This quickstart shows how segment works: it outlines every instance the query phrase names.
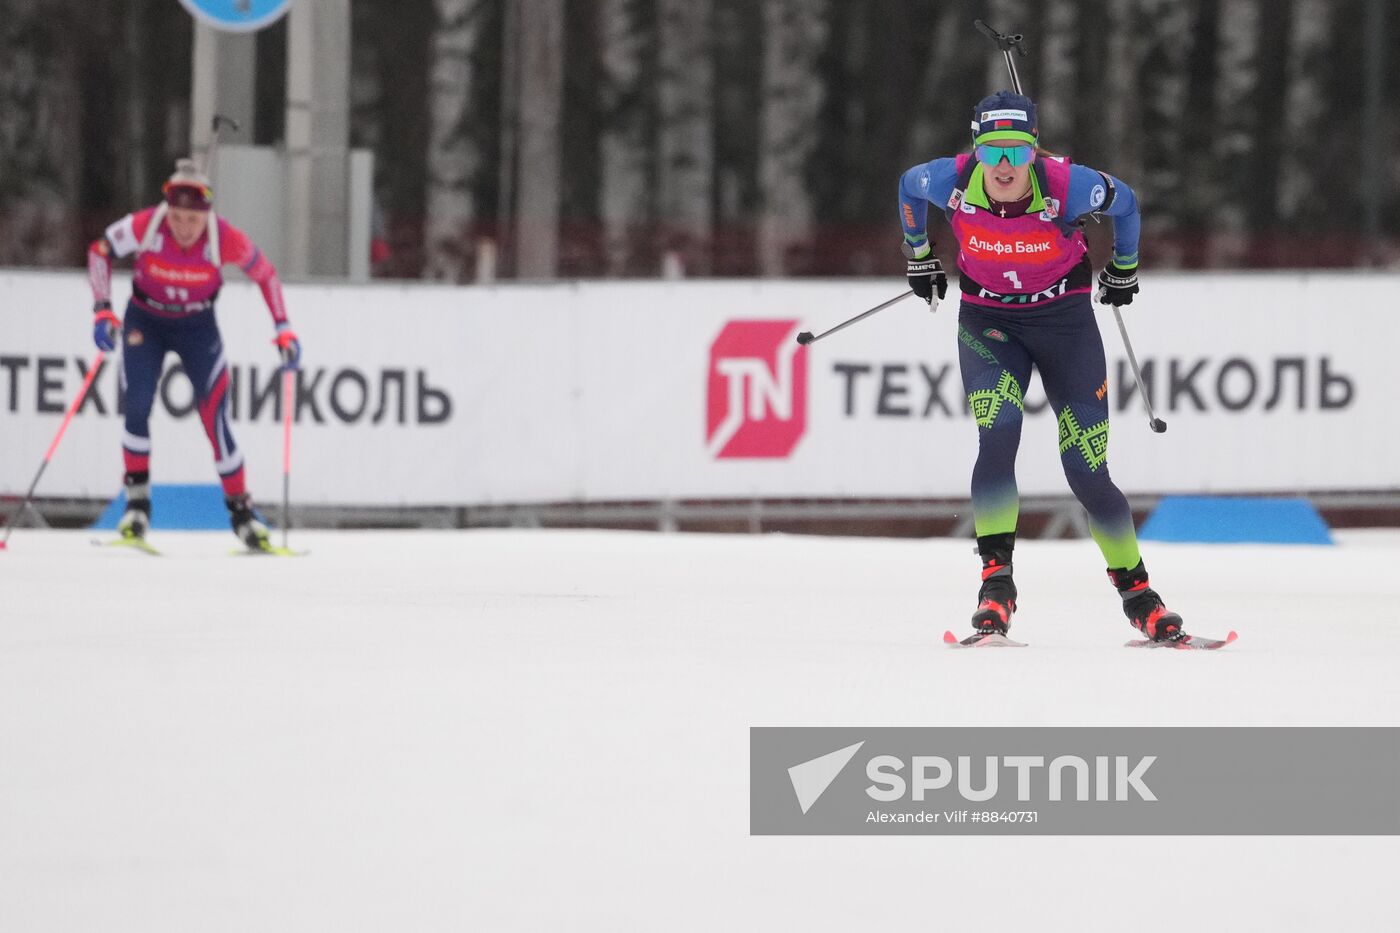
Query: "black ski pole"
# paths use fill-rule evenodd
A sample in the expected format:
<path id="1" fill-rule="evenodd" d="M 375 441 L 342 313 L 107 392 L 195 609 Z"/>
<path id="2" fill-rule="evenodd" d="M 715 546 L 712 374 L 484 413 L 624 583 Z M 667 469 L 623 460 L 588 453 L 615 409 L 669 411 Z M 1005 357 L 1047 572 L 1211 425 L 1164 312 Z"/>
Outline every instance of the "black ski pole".
<path id="1" fill-rule="evenodd" d="M 1008 35 L 1001 34 L 978 18 L 973 22 L 977 30 L 995 42 L 1004 55 L 1014 92 L 1019 95 L 1024 95 L 1012 53 L 1013 49 L 1022 56 L 1026 55 L 1022 34 Z M 1134 374 L 1138 390 L 1144 400 L 1149 416 L 1149 428 L 1156 433 L 1163 433 L 1166 429 L 1166 423 L 1156 417 L 1141 377 L 1140 371 L 1126 327 L 1118 307 L 1113 305 L 1115 319 Z"/>
<path id="2" fill-rule="evenodd" d="M 910 289 L 891 299 L 864 312 L 816 336 L 807 331 L 801 332 L 797 335 L 797 343 L 804 345 L 811 344 L 897 303 L 912 294 L 914 290 Z M 933 311 L 937 306 L 937 299 L 933 298 Z"/>
<path id="3" fill-rule="evenodd" d="M 1143 399 L 1149 418 L 1149 428 L 1156 433 L 1164 433 L 1167 427 L 1165 422 L 1155 416 L 1150 398 L 1142 379 L 1140 369 L 1123 321 L 1120 310 L 1117 306 L 1113 306 L 1113 311 L 1134 376 L 1138 391 Z"/>

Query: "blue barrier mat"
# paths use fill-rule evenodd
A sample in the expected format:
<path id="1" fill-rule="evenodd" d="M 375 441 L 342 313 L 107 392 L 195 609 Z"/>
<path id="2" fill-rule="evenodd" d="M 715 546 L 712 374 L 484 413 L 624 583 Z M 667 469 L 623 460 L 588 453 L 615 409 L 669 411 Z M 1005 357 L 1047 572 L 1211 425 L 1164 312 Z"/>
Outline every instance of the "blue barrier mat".
<path id="1" fill-rule="evenodd" d="M 1237 543 L 1333 544 L 1330 528 L 1309 500 L 1298 498 L 1277 498 L 1168 496 L 1163 498 L 1139 531 L 1140 539 L 1172 542 Z"/>
<path id="2" fill-rule="evenodd" d="M 151 527 L 156 530 L 229 530 L 229 514 L 225 505 L 222 486 L 214 484 L 157 484 L 152 486 L 152 504 Z M 124 490 L 107 507 L 91 527 L 96 529 L 114 530 L 126 508 L 126 496 Z"/>

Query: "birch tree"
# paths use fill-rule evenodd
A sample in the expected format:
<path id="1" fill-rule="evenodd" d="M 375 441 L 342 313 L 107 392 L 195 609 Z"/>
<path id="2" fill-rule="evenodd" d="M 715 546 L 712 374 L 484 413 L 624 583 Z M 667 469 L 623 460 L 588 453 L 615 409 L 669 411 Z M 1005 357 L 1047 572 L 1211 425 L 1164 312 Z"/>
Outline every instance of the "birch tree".
<path id="1" fill-rule="evenodd" d="M 714 170 L 714 64 L 712 56 L 713 8 L 710 0 L 658 0 L 657 142 L 657 209 L 665 233 L 664 240 L 668 250 L 677 252 L 690 272 L 703 274 L 709 271 L 708 249 L 713 227 Z"/>
<path id="2" fill-rule="evenodd" d="M 1134 0 L 1107 0 L 1107 39 L 1103 65 L 1107 77 L 1103 95 L 1104 133 L 1108 160 L 1113 172 L 1127 178 L 1137 177 L 1141 170 L 1141 148 L 1142 126 L 1137 82 L 1138 34 L 1139 25 Z"/>
<path id="3" fill-rule="evenodd" d="M 1327 104 L 1325 83 L 1329 64 L 1330 43 L 1334 24 L 1334 4 L 1324 0 L 1293 0 L 1294 13 L 1287 51 L 1287 75 L 1284 93 L 1284 137 L 1287 143 L 1282 150 L 1278 191 L 1278 216 L 1285 224 L 1295 224 L 1306 216 L 1306 203 L 1317 195 L 1316 173 L 1323 160 L 1324 120 Z"/>
<path id="4" fill-rule="evenodd" d="M 1063 152 L 1072 152 L 1075 138 L 1075 118 L 1076 81 L 1080 56 L 1086 52 L 1080 42 L 1079 10 L 1075 0 L 1047 0 L 1044 11 L 1044 35 L 1036 51 L 1041 60 L 1041 79 L 1035 95 L 1043 137 L 1051 148 Z"/>
<path id="5" fill-rule="evenodd" d="M 519 108 L 517 113 L 519 138 L 519 178 L 523 181 L 517 193 L 517 270 L 520 277 L 549 279 L 557 275 L 562 158 L 561 121 L 563 99 L 563 0 L 519 0 Z"/>
<path id="6" fill-rule="evenodd" d="M 932 36 L 932 43 L 918 86 L 917 105 L 910 114 L 911 124 L 907 145 L 902 163 L 909 166 L 949 152 L 966 145 L 968 120 L 948 120 L 949 108 L 935 106 L 938 101 L 948 99 L 952 79 L 959 64 L 958 51 L 969 39 L 965 33 L 968 22 L 961 4 L 949 4 L 940 8 Z M 960 113 L 968 113 L 976 99 L 958 100 L 952 109 Z"/>
<path id="7" fill-rule="evenodd" d="M 814 66 L 826 38 L 828 9 L 825 0 L 768 0 L 763 7 L 763 68 L 758 171 L 762 203 L 758 223 L 759 272 L 765 276 L 782 276 L 790 270 L 786 255 L 791 247 L 810 240 L 814 209 L 805 178 L 809 157 L 816 147 L 815 118 L 825 91 Z"/>
<path id="8" fill-rule="evenodd" d="M 650 153 L 649 110 L 643 69 L 647 38 L 637 0 L 603 0 L 599 20 L 599 37 L 602 84 L 599 90 L 605 120 L 599 144 L 601 167 L 601 190 L 599 199 L 607 272 L 613 276 L 625 274 L 633 265 L 636 240 L 649 212 L 648 166 Z"/>
<path id="9" fill-rule="evenodd" d="M 1229 266 L 1236 265 L 1245 258 L 1248 248 L 1248 193 L 1251 180 L 1250 160 L 1255 151 L 1258 124 L 1256 107 L 1258 39 L 1260 28 L 1259 0 L 1221 0 L 1217 60 L 1215 75 L 1215 130 L 1210 154 L 1215 182 L 1211 189 L 1214 205 L 1211 215 L 1211 263 Z"/>
<path id="10" fill-rule="evenodd" d="M 481 151 L 473 130 L 470 110 L 474 57 L 486 0 L 434 0 L 439 19 L 432 43 L 429 92 L 429 138 L 428 142 L 424 277 L 459 282 L 467 279 L 472 253 L 469 235 L 477 214 L 471 185 L 481 166 Z"/>
<path id="11" fill-rule="evenodd" d="M 1145 46 L 1139 66 L 1143 137 L 1142 170 L 1140 177 L 1123 176 L 1153 208 L 1144 221 L 1153 235 L 1154 253 L 1148 263 L 1155 268 L 1179 267 L 1184 262 L 1184 235 L 1179 207 L 1186 202 L 1186 165 L 1192 156 L 1187 152 L 1185 131 L 1188 71 L 1192 48 L 1192 10 L 1177 0 L 1141 0 L 1139 13 L 1140 29 L 1145 37 Z"/>
<path id="12" fill-rule="evenodd" d="M 757 264 L 752 235 L 759 200 L 757 166 L 762 75 L 762 6 L 749 0 L 715 0 L 715 40 L 717 48 L 723 49 L 722 67 L 717 69 L 715 94 L 716 204 L 716 232 L 712 269 L 718 274 L 753 274 Z"/>

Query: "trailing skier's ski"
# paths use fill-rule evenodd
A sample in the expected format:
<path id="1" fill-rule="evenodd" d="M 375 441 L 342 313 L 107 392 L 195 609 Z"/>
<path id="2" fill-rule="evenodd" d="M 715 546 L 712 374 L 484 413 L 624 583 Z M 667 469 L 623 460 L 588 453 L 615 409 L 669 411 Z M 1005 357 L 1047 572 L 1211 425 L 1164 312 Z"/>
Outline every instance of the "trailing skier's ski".
<path id="1" fill-rule="evenodd" d="M 262 556 L 285 557 L 300 557 L 308 555 L 309 551 L 299 551 L 288 548 L 268 544 L 264 547 L 257 549 L 242 548 L 233 550 L 229 553 L 234 556 L 243 556 L 258 557 Z"/>
<path id="2" fill-rule="evenodd" d="M 151 556 L 161 556 L 161 552 L 155 548 L 143 538 L 135 537 L 119 537 L 109 540 L 92 539 L 92 544 L 96 546 L 109 547 L 121 547 L 133 549 Z"/>

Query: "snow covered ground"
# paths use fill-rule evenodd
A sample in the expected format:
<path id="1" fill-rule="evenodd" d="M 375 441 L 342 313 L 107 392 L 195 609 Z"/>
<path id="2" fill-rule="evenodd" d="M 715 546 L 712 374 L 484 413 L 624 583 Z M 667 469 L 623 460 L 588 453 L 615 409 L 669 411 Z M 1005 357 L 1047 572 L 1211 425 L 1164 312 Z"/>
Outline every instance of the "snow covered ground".
<path id="1" fill-rule="evenodd" d="M 7 931 L 168 931 L 900 929 L 1392 929 L 1396 838 L 1194 837 L 749 837 L 748 728 L 755 725 L 1400 725 L 1400 532 L 1343 532 L 1339 548 L 1145 545 L 1154 582 L 1195 632 L 1242 637 L 1221 653 L 1137 652 L 1120 647 L 1131 635 L 1092 543 L 1023 541 L 1016 559 L 1023 604 L 1014 631 L 1031 649 L 954 653 L 939 643 L 944 628 L 964 630 L 977 582 L 970 542 L 527 531 L 295 533 L 292 544 L 312 551 L 299 560 L 229 557 L 230 534 L 157 533 L 165 558 L 89 546 L 90 533 L 18 531 L 0 558 L 0 929 Z"/>

